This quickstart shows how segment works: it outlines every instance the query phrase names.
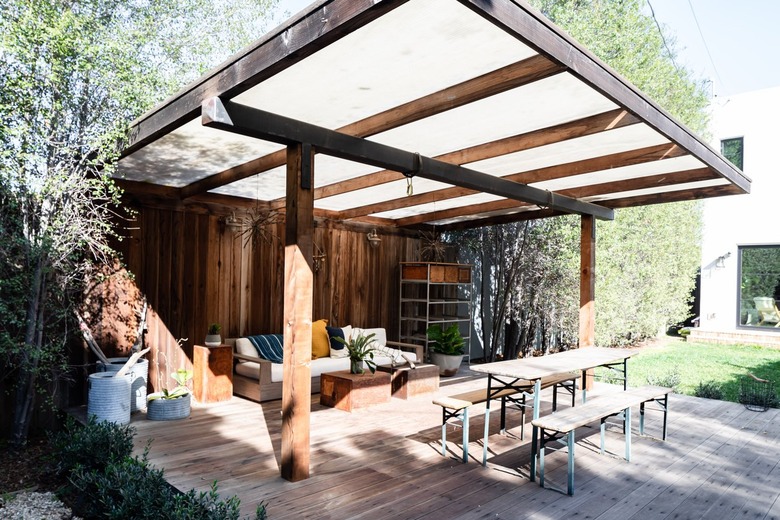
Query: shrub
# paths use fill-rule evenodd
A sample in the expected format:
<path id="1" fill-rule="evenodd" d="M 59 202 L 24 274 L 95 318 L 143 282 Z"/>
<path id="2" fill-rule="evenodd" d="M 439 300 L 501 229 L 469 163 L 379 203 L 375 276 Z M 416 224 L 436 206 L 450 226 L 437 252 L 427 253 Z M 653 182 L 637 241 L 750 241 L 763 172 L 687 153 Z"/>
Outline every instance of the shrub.
<path id="1" fill-rule="evenodd" d="M 694 395 L 697 397 L 722 400 L 724 395 L 721 385 L 714 381 L 709 381 L 707 382 L 700 382 L 694 391 Z"/>
<path id="2" fill-rule="evenodd" d="M 110 462 L 120 460 L 132 454 L 133 444 L 134 428 L 103 421 L 98 422 L 92 417 L 85 426 L 78 425 L 72 417 L 67 417 L 64 430 L 49 435 L 49 443 L 56 458 L 56 467 L 58 474 L 69 474 L 74 468 L 79 467 L 88 470 L 102 471 Z"/>
<path id="3" fill-rule="evenodd" d="M 155 520 L 237 520 L 240 516 L 240 499 L 236 496 L 223 500 L 218 496 L 216 480 L 208 492 L 179 492 L 165 480 L 163 471 L 153 468 L 148 461 L 148 445 L 141 456 L 132 457 L 134 428 L 92 420 L 83 427 L 78 427 L 71 418 L 64 431 L 50 437 L 53 455 L 58 458 L 58 471 L 66 475 L 72 487 L 71 505 L 75 514 L 88 518 Z M 261 502 L 255 513 L 256 520 L 266 520 L 266 504 Z"/>
<path id="4" fill-rule="evenodd" d="M 667 387 L 674 389 L 681 384 L 681 376 L 678 370 L 674 370 L 660 375 L 648 375 L 646 379 L 648 384 L 651 385 Z"/>

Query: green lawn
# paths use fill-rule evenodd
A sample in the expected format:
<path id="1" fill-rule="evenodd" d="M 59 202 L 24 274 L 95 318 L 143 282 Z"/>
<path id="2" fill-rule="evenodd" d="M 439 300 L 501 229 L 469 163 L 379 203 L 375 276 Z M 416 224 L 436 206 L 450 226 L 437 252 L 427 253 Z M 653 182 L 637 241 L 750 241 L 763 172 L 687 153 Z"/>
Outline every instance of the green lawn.
<path id="1" fill-rule="evenodd" d="M 699 383 L 716 382 L 723 392 L 723 399 L 730 401 L 739 402 L 740 382 L 750 373 L 760 378 L 774 381 L 775 390 L 780 389 L 780 349 L 766 347 L 742 345 L 722 345 L 695 343 L 672 340 L 665 345 L 648 349 L 629 360 L 629 386 L 641 386 L 649 383 L 669 386 L 664 380 L 677 374 L 679 382 L 674 391 L 682 394 L 695 395 Z"/>

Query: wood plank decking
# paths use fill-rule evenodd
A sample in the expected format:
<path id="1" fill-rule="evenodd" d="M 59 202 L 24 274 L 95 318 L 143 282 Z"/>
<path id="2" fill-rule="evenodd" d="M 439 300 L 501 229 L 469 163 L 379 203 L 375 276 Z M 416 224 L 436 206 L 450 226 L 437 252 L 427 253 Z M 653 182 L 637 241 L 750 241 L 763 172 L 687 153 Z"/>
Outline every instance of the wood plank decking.
<path id="1" fill-rule="evenodd" d="M 566 452 L 547 455 L 546 466 L 547 483 L 563 490 L 543 489 L 527 479 L 530 454 L 530 436 L 519 442 L 519 411 L 509 412 L 509 435 L 498 435 L 498 413 L 492 413 L 493 430 L 487 469 L 474 458 L 467 464 L 460 463 L 460 432 L 448 435 L 451 451 L 446 458 L 440 455 L 440 410 L 427 396 L 398 400 L 349 413 L 319 405 L 319 395 L 312 397 L 311 430 L 311 478 L 290 484 L 279 476 L 281 401 L 258 404 L 235 397 L 229 402 L 194 406 L 190 419 L 170 422 L 147 421 L 142 412 L 133 415 L 137 452 L 151 439 L 150 461 L 164 470 L 168 481 L 181 489 L 206 489 L 217 479 L 222 495 L 239 495 L 244 513 L 250 514 L 261 500 L 268 503 L 269 518 L 369 519 L 505 519 L 536 518 L 548 520 L 572 517 L 601 519 L 780 518 L 780 409 L 752 413 L 739 404 L 675 395 L 670 396 L 669 441 L 660 442 L 661 412 L 647 411 L 646 437 L 633 436 L 631 463 L 622 459 L 623 439 L 617 427 L 607 435 L 607 456 L 598 455 L 598 427 L 578 429 L 576 457 L 576 495 L 565 496 Z M 480 455 L 484 404 L 472 412 L 470 452 Z M 442 380 L 441 393 L 455 393 L 482 387 L 484 379 Z M 550 406 L 548 391 L 544 404 Z"/>

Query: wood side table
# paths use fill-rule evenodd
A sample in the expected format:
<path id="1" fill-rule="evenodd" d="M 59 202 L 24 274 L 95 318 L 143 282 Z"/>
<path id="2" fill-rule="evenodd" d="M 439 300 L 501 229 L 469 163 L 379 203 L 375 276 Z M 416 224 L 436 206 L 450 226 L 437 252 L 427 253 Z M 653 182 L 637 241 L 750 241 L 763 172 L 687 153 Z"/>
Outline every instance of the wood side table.
<path id="1" fill-rule="evenodd" d="M 320 405 L 334 407 L 349 412 L 354 409 L 387 402 L 391 400 L 391 374 L 377 371 L 374 375 L 367 371 L 363 374 L 351 374 L 348 370 L 321 374 L 320 397 Z"/>
<path id="2" fill-rule="evenodd" d="M 439 389 L 439 367 L 431 364 L 417 364 L 413 370 L 409 365 L 403 365 L 398 367 L 382 366 L 377 367 L 377 370 L 391 374 L 391 382 L 392 396 L 401 399 L 407 399 L 419 395 L 432 393 Z"/>
<path id="3" fill-rule="evenodd" d="M 193 396 L 199 403 L 210 403 L 231 400 L 233 393 L 233 366 L 232 345 L 222 345 L 218 347 L 207 347 L 195 345 L 193 349 Z"/>

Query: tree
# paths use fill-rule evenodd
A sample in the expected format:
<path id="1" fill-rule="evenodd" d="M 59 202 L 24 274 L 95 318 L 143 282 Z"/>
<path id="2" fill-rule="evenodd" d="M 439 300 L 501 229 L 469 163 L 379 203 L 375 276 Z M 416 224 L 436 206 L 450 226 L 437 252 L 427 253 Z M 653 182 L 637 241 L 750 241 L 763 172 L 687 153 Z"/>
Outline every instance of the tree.
<path id="1" fill-rule="evenodd" d="M 467 233 L 477 273 L 482 275 L 482 289 L 478 292 L 476 326 L 481 333 L 486 360 L 524 356 L 537 349 L 543 352 L 576 345 L 578 334 L 579 268 L 579 219 L 575 217 L 557 217 L 540 221 L 512 224 Z M 685 319 L 699 261 L 700 205 L 696 201 L 617 210 L 615 222 L 597 222 L 596 343 L 603 346 L 626 345 L 657 334 L 659 327 Z M 652 19 L 642 13 L 638 0 L 536 0 L 531 3 L 682 122 L 697 131 L 705 130 L 707 100 L 702 83 L 695 82 L 688 71 L 679 68 L 673 63 L 674 40 L 666 34 L 667 47 Z"/>
<path id="2" fill-rule="evenodd" d="M 37 386 L 62 369 L 72 321 L 71 308 L 76 304 L 83 285 L 92 274 L 95 262 L 108 263 L 114 256 L 108 245 L 109 237 L 121 238 L 113 226 L 119 207 L 120 193 L 111 180 L 113 164 L 131 120 L 192 78 L 259 34 L 265 12 L 275 0 L 250 1 L 162 0 L 143 2 L 120 0 L 0 0 L 0 203 L 0 240 L 5 245 L 0 255 L 0 321 L 0 355 L 3 365 L 3 386 L 16 388 L 12 440 L 17 446 L 27 439 Z M 201 20 L 215 20 L 204 32 Z"/>

